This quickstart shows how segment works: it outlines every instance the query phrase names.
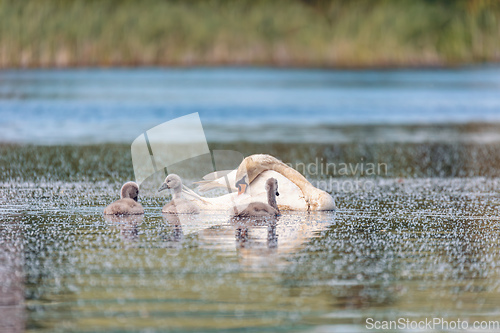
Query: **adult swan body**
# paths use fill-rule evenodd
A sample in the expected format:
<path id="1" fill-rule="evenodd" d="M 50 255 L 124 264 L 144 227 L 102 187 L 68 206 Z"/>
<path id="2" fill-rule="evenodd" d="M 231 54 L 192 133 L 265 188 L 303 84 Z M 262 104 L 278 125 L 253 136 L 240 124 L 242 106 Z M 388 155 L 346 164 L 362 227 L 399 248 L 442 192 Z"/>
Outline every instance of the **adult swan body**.
<path id="1" fill-rule="evenodd" d="M 267 202 L 267 194 L 265 190 L 265 184 L 268 178 L 275 178 L 280 185 L 280 201 L 278 206 L 280 210 L 318 211 L 335 210 L 335 202 L 332 196 L 326 192 L 315 187 L 303 176 L 299 172 L 272 156 L 264 154 L 256 154 L 245 158 L 236 170 L 215 172 L 207 175 L 199 183 L 201 192 L 216 188 L 227 188 L 229 183 L 231 191 L 239 191 L 213 198 L 201 197 L 187 187 L 183 189 L 186 198 L 195 202 L 203 210 L 219 210 L 230 209 L 235 206 L 256 201 Z"/>

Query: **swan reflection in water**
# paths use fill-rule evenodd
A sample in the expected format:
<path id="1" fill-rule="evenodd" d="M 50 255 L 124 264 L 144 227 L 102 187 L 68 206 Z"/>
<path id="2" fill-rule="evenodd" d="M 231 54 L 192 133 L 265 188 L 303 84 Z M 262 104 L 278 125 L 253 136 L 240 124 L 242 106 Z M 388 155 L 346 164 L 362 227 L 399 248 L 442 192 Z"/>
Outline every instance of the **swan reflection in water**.
<path id="1" fill-rule="evenodd" d="M 218 250 L 224 256 L 236 255 L 242 267 L 264 267 L 274 265 L 278 263 L 286 264 L 285 256 L 304 248 L 311 239 L 317 237 L 334 222 L 335 212 L 286 212 L 279 216 L 260 218 L 251 217 L 237 218 L 224 214 L 212 212 L 202 212 L 198 215 L 186 214 L 163 214 L 164 227 L 160 237 L 165 241 L 179 243 L 193 234 L 197 240 L 197 247 Z"/>
<path id="2" fill-rule="evenodd" d="M 139 237 L 139 227 L 142 223 L 144 219 L 144 215 L 103 215 L 106 221 L 109 225 L 120 229 L 120 233 L 123 240 L 127 242 L 136 242 Z"/>

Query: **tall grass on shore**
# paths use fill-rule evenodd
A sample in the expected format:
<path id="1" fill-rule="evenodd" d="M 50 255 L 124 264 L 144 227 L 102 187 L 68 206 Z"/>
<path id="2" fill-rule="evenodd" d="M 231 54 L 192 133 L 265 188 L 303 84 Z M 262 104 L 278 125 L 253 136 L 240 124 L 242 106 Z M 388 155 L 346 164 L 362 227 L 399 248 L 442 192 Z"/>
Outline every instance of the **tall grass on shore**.
<path id="1" fill-rule="evenodd" d="M 139 65 L 259 65 L 349 67 L 437 66 L 500 61 L 500 0 L 330 0 L 271 0 L 208 0 L 204 1 L 156 0 L 0 0 L 0 67 L 134 66 Z"/>

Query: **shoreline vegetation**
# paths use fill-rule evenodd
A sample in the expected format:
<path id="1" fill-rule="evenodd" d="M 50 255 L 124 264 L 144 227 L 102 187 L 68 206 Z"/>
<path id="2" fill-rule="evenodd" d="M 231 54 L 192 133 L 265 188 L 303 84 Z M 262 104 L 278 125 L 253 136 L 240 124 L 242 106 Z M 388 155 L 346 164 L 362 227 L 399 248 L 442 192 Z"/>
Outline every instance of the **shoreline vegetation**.
<path id="1" fill-rule="evenodd" d="M 353 68 L 436 67 L 457 66 L 500 61 L 500 1 L 488 0 L 330 0 L 283 0 L 269 1 L 259 0 L 209 1 L 153 0 L 136 1 L 130 0 L 0 0 L 0 68 L 20 68 L 142 66 L 254 66 Z"/>
<path id="2" fill-rule="evenodd" d="M 379 143 L 347 143 L 325 144 L 296 144 L 292 150 L 288 144 L 278 143 L 209 143 L 210 150 L 236 150 L 245 156 L 265 152 L 291 165 L 305 176 L 316 181 L 322 181 L 332 177 L 341 179 L 346 178 L 373 177 L 378 178 L 479 177 L 496 178 L 500 177 L 498 166 L 500 162 L 500 146 L 499 142 L 485 143 L 445 143 L 439 142 L 417 143 L 394 143 L 390 145 Z M 85 181 L 110 181 L 121 183 L 134 178 L 132 162 L 129 144 L 48 145 L 18 144 L 0 143 L 0 186 L 7 186 L 12 182 L 51 182 L 68 181 L 72 182 Z"/>

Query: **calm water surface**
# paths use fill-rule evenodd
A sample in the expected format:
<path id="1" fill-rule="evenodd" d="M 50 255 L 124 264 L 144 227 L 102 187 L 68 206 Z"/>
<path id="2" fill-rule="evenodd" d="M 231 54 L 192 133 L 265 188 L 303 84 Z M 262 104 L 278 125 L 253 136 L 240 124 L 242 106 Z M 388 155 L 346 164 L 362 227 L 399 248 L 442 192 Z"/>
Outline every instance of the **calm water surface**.
<path id="1" fill-rule="evenodd" d="M 199 112 L 209 141 L 226 141 L 243 140 L 255 142 L 277 141 L 284 142 L 336 142 L 347 139 L 323 127 L 328 126 L 370 124 L 421 124 L 481 122 L 500 122 L 500 67 L 489 66 L 458 69 L 440 70 L 331 71 L 325 70 L 287 70 L 260 68 L 236 69 L 105 69 L 0 71 L 0 141 L 53 144 L 118 142 L 129 143 L 144 131 L 158 124 L 189 113 Z M 408 141 L 413 138 L 397 131 L 395 135 Z"/>

